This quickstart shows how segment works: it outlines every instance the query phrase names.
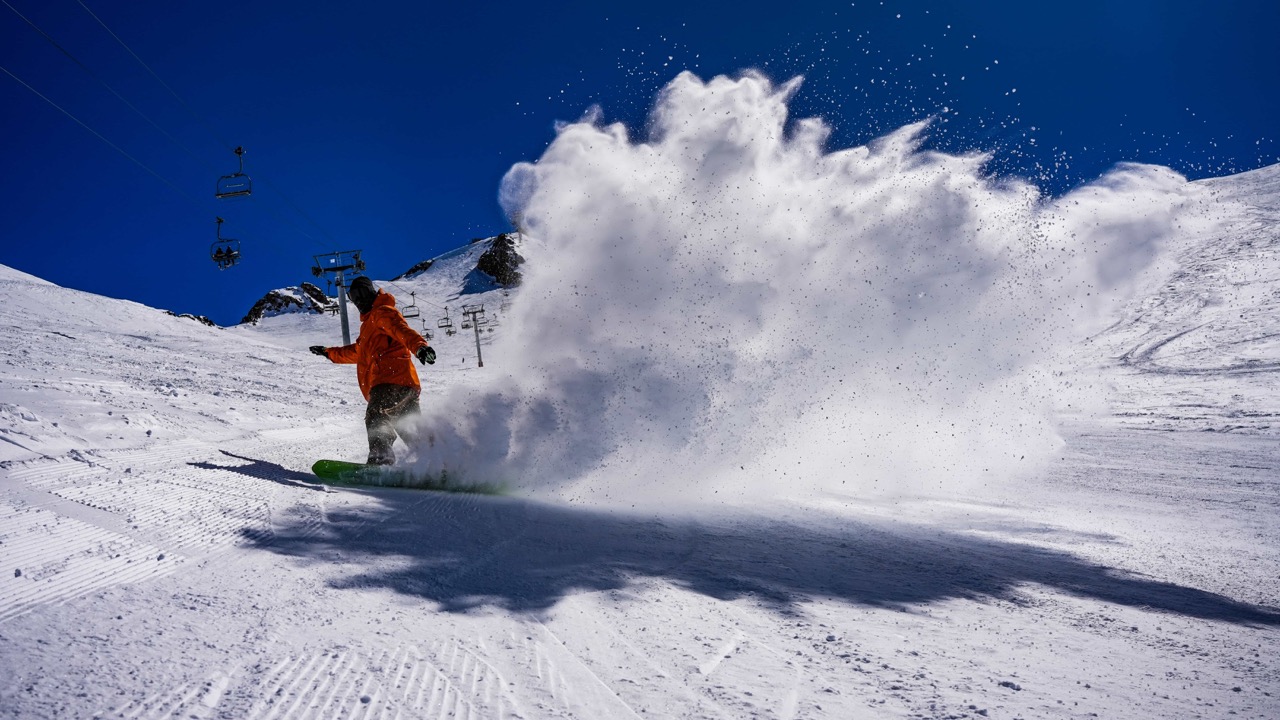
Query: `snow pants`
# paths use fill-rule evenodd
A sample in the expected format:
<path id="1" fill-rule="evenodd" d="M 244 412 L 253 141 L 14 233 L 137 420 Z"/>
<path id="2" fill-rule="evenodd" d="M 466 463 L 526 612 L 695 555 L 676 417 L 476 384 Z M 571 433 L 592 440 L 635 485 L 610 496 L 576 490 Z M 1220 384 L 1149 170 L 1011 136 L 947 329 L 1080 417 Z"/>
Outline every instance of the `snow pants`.
<path id="1" fill-rule="evenodd" d="M 395 459 L 393 444 L 398 435 L 406 440 L 403 430 L 397 427 L 397 422 L 408 416 L 415 415 L 420 411 L 419 400 L 420 390 L 412 387 L 388 384 L 382 384 L 371 387 L 365 420 L 370 448 L 368 464 L 387 465 L 393 464 Z"/>

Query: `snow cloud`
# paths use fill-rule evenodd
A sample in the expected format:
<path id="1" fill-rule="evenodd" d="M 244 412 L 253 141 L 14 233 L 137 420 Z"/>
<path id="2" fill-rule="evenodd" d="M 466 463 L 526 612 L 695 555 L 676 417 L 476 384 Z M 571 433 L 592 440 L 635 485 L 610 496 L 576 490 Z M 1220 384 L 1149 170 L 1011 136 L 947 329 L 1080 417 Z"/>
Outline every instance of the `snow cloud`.
<path id="1" fill-rule="evenodd" d="M 704 80 L 684 72 L 657 98 L 646 140 L 634 139 L 622 125 L 601 125 L 595 116 L 564 126 L 539 161 L 510 169 L 500 198 L 525 231 L 526 281 L 494 353 L 505 360 L 481 387 L 462 388 L 430 407 L 423 419 L 434 441 L 420 463 L 576 497 L 627 499 L 688 493 L 729 495 L 810 490 L 909 492 L 952 489 L 1003 478 L 1048 456 L 1059 444 L 1050 419 L 1053 408 L 1087 399 L 1067 396 L 1054 371 L 1065 350 L 1099 327 L 1160 258 L 1163 244 L 1196 200 L 1194 187 L 1169 169 L 1131 164 L 1054 201 L 1028 183 L 985 176 L 986 155 L 948 155 L 921 149 L 928 122 L 909 125 L 864 147 L 828 151 L 829 126 L 818 118 L 788 120 L 788 103 L 801 79 L 778 85 L 755 73 Z"/>

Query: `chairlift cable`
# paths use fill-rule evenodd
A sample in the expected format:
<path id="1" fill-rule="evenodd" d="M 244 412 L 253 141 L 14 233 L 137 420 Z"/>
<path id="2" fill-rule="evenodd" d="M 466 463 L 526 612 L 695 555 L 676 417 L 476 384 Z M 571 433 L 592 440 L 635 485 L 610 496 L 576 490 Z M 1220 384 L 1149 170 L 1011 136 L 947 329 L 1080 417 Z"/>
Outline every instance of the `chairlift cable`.
<path id="1" fill-rule="evenodd" d="M 41 35 L 48 42 L 76 64 L 149 124 L 198 162 L 214 173 L 218 170 L 154 121 L 31 20 L 24 15 L 6 0 L 0 0 L 16 15 Z M 160 84 L 221 145 L 230 148 L 231 144 L 219 135 L 209 123 L 117 34 L 81 0 L 77 3 Z M 195 197 L 145 164 L 27 83 L 6 68 L 0 66 L 5 73 L 90 132 L 102 141 L 164 183 L 198 204 L 201 203 Z M 261 177 L 262 182 L 279 195 L 291 208 L 315 227 L 332 243 L 338 242 L 327 229 L 313 218 L 267 177 Z M 320 241 L 291 220 L 283 216 L 268 204 L 267 209 L 278 219 L 292 226 L 305 237 L 315 243 Z M 447 307 L 423 300 L 425 304 L 447 311 Z M 392 281 L 385 282 L 403 293 L 403 288 Z"/>
<path id="2" fill-rule="evenodd" d="M 139 56 L 98 16 L 81 0 L 77 0 L 83 9 L 101 25 L 105 31 L 109 34 L 140 64 L 203 126 L 218 143 L 231 150 L 233 145 L 224 140 L 203 118 Z"/>
<path id="3" fill-rule="evenodd" d="M 78 124 L 108 146 L 172 189 L 190 200 L 196 205 L 204 209 L 204 203 L 187 191 L 132 155 L 128 152 L 108 139 L 96 130 L 26 82 L 4 66 L 0 66 L 0 70 L 28 89 L 34 94 Z M 307 234 L 295 225 L 296 229 L 314 242 L 319 242 L 314 238 Z M 287 218 L 280 218 L 288 223 Z"/>
<path id="4" fill-rule="evenodd" d="M 78 4 L 160 84 L 219 144 L 229 149 L 234 146 L 218 134 L 216 130 L 175 90 L 116 33 L 95 13 L 89 8 L 83 0 L 77 0 Z M 283 199 L 300 215 L 318 229 L 331 242 L 336 244 L 337 240 L 319 223 L 304 211 L 268 177 L 261 177 L 262 182 Z M 318 244 L 319 241 L 296 224 L 272 210 L 272 214 L 291 225 L 311 241 Z M 429 305 L 447 311 L 448 307 L 425 301 Z M 402 292 L 404 290 L 391 281 L 386 282 Z M 7 0 L 0 0 L 7 4 Z"/>
<path id="5" fill-rule="evenodd" d="M 108 90 L 133 111 L 185 152 L 212 172 L 216 173 L 217 169 L 154 121 L 40 27 L 15 8 L 6 0 L 0 0 L 7 7 L 67 57 Z M 27 88 L 92 133 L 107 144 L 157 178 L 203 207 L 202 203 L 189 193 L 107 139 L 100 133 L 5 68 L 5 72 Z M 267 206 L 274 216 L 287 224 L 293 225 L 296 230 L 313 242 L 320 242 L 292 221 L 281 215 L 272 208 Z M 118 40 L 120 39 L 103 23 L 103 27 Z M 136 58 L 136 54 L 121 41 L 122 45 Z M 150 72 L 154 73 L 146 64 L 142 63 Z M 90 15 L 97 19 L 96 15 L 89 11 Z M 173 90 L 166 85 L 166 89 Z"/>
<path id="6" fill-rule="evenodd" d="M 389 285 L 404 293 L 404 288 L 392 281 L 388 280 L 389 281 L 382 281 L 382 285 Z M 433 307 L 447 311 L 449 309 L 445 306 L 439 305 L 426 300 L 418 300 Z M 414 295 L 411 292 L 406 294 Z"/>
<path id="7" fill-rule="evenodd" d="M 444 310 L 447 312 L 448 308 L 445 306 L 439 305 L 424 299 L 417 299 L 415 295 L 413 298 L 419 302 L 424 303 L 438 309 Z M 385 281 L 384 284 L 390 285 L 404 293 L 404 288 L 391 281 Z M 416 291 L 409 292 L 412 297 Z"/>
<path id="8" fill-rule="evenodd" d="M 191 194 L 113 142 L 89 125 L 45 95 L 1 64 L 0 70 L 50 105 L 65 115 L 114 150 L 171 188 L 202 208 L 204 204 Z M 278 213 L 275 209 L 267 205 L 268 210 L 279 219 L 294 226 L 297 231 L 316 244 L 320 242 L 296 224 Z M 422 302 L 447 312 L 448 308 L 423 299 Z M 384 282 L 402 291 L 404 289 L 392 281 Z"/>
<path id="9" fill-rule="evenodd" d="M 159 125 L 85 64 L 41 28 L 15 8 L 6 0 L 0 0 L 5 6 L 37 32 L 49 43 L 77 65 L 133 111 L 198 162 L 202 163 L 210 170 L 216 172 L 213 166 Z"/>
<path id="10" fill-rule="evenodd" d="M 309 222 L 336 246 L 338 242 L 327 230 L 326 228 L 315 220 L 305 212 L 287 195 L 267 177 L 261 177 L 262 182 L 275 192 L 289 204 L 295 211 Z"/>
<path id="11" fill-rule="evenodd" d="M 0 70 L 28 89 L 34 94 L 78 124 L 104 143 L 177 192 L 189 199 L 203 210 L 206 206 L 202 201 L 125 150 L 111 141 L 92 127 L 26 82 L 4 66 L 0 66 Z M 274 209 L 267 206 L 273 215 L 284 222 L 293 225 L 296 230 L 314 243 L 319 241 L 286 218 L 278 214 Z"/>
<path id="12" fill-rule="evenodd" d="M 81 0 L 77 0 L 83 9 L 109 34 L 181 104 L 217 142 L 230 150 L 233 146 L 219 135 L 207 121 L 169 85 L 126 43 L 97 15 Z M 267 177 L 260 177 L 261 181 L 288 203 L 292 209 L 309 222 L 334 244 L 338 243 L 324 227 L 304 211 L 285 193 Z M 319 241 L 292 222 L 286 220 L 300 232 L 318 245 Z M 284 220 L 278 213 L 277 218 Z M 7 0 L 0 0 L 7 5 Z"/>
<path id="13" fill-rule="evenodd" d="M 64 114 L 113 149 L 173 189 L 191 200 L 198 205 L 203 204 L 192 195 L 111 141 L 74 115 L 40 92 L 3 66 L 0 69 L 40 98 Z"/>

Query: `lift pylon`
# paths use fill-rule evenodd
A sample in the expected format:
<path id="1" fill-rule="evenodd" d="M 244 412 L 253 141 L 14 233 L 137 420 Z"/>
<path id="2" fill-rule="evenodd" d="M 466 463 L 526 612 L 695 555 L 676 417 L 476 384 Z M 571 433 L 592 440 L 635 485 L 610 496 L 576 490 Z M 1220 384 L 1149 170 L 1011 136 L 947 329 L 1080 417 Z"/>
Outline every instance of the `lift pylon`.
<path id="1" fill-rule="evenodd" d="M 480 343 L 480 332 L 481 326 L 487 323 L 485 316 L 484 305 L 464 305 L 462 309 L 462 313 L 466 319 L 463 322 L 463 328 L 474 328 L 478 363 L 478 367 L 484 367 Z"/>
<path id="2" fill-rule="evenodd" d="M 339 299 L 339 308 L 344 346 L 351 344 L 346 295 L 348 285 L 347 274 L 351 273 L 352 279 L 365 271 L 366 265 L 362 258 L 360 249 L 313 256 L 314 264 L 312 268 L 312 276 L 319 277 L 331 272 L 334 276 L 333 280 L 338 287 Z"/>

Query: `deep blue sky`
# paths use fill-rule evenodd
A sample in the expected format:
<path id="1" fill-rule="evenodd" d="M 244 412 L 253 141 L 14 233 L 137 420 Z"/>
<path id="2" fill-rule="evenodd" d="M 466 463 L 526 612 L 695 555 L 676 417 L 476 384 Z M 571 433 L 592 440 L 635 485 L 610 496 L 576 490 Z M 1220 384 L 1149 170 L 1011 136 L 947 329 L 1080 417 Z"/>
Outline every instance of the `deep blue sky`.
<path id="1" fill-rule="evenodd" d="M 392 277 L 420 260 L 508 227 L 496 200 L 499 179 L 513 162 L 537 158 L 553 136 L 555 121 L 576 119 L 593 103 L 640 134 L 655 92 L 681 69 L 708 76 L 756 67 L 777 80 L 807 76 L 792 113 L 822 116 L 836 128 L 832 148 L 860 144 L 910 121 L 939 115 L 932 141 L 941 148 L 994 150 L 993 173 L 1024 175 L 1056 193 L 1097 176 L 1118 161 L 1163 163 L 1197 179 L 1280 162 L 1280 56 L 1274 44 L 1280 9 L 1276 1 L 1143 0 L 858 2 L 451 3 L 303 0 L 203 2 L 83 0 L 196 111 L 190 114 L 74 0 L 6 0 L 182 145 L 157 130 L 4 5 L 0 5 L 0 64 L 172 183 L 155 178 L 5 74 L 0 73 L 0 262 L 71 287 L 234 323 L 265 290 L 308 280 L 311 255 L 336 249 L 363 248 L 374 278 Z M 211 197 L 216 176 L 235 169 L 234 145 L 244 145 L 255 195 L 230 204 Z M 228 219 L 224 234 L 243 241 L 244 263 L 221 273 L 207 257 L 217 214 Z"/>

